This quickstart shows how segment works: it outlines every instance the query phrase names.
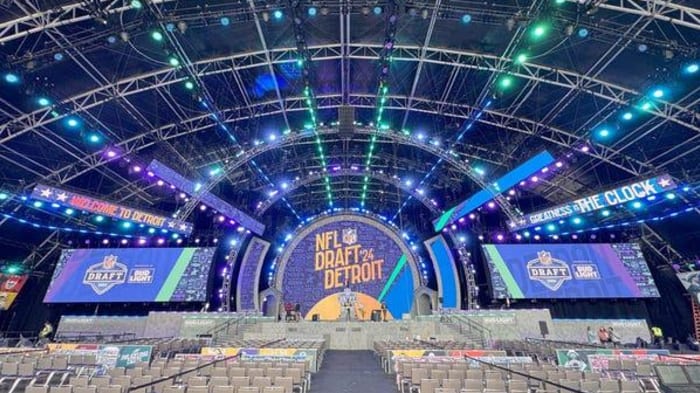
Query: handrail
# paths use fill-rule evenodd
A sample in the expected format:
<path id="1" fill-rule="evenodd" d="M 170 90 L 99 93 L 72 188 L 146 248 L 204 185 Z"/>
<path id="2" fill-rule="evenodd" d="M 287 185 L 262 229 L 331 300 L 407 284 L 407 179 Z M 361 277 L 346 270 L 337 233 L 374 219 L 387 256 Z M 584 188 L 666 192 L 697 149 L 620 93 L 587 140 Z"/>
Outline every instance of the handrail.
<path id="1" fill-rule="evenodd" d="M 241 315 L 231 318 L 230 318 L 223 322 L 213 327 L 204 333 L 206 335 L 210 335 L 213 339 L 217 338 L 219 333 L 225 330 L 228 333 L 231 325 L 234 324 L 236 325 L 236 329 L 235 334 L 238 334 L 240 322 L 245 319 L 248 315 Z"/>
<path id="2" fill-rule="evenodd" d="M 96 333 L 92 331 L 70 331 L 66 332 L 60 332 L 55 335 L 54 340 L 78 340 L 94 338 L 96 339 L 103 338 L 110 338 L 110 337 L 114 340 L 120 340 L 129 337 L 136 338 L 136 333 L 132 332 L 126 332 L 107 334 L 102 334 Z M 88 334 L 82 334 L 84 333 L 90 333 Z"/>
<path id="3" fill-rule="evenodd" d="M 465 333 L 464 327 L 466 323 L 467 330 L 470 332 L 474 331 L 478 333 L 480 337 L 482 346 L 487 347 L 492 343 L 492 335 L 490 330 L 483 325 L 475 321 L 470 318 L 460 318 L 461 314 L 447 313 L 441 313 L 441 321 L 446 319 L 448 321 L 452 323 L 456 323 L 460 329 L 460 333 Z"/>
<path id="4" fill-rule="evenodd" d="M 228 361 L 235 358 L 240 357 L 240 354 L 236 354 L 231 356 L 220 359 L 216 359 L 212 361 L 195 367 L 178 373 L 173 375 L 160 378 L 147 383 L 129 388 L 128 391 L 129 392 L 155 385 L 162 382 L 179 377 L 186 374 L 197 371 L 204 368 L 211 366 L 223 361 Z"/>
<path id="5" fill-rule="evenodd" d="M 490 363 L 477 358 L 466 355 L 463 355 L 464 358 L 470 360 L 485 364 L 495 368 L 526 377 L 530 379 L 536 380 L 556 387 L 562 389 L 572 392 L 577 393 L 585 393 L 583 391 L 562 385 L 558 383 L 545 379 L 538 377 L 516 370 L 493 363 Z"/>
<path id="6" fill-rule="evenodd" d="M 571 345 L 575 345 L 581 347 L 585 347 L 601 349 L 608 348 L 603 345 L 593 344 L 585 342 L 579 342 L 563 340 L 549 339 L 540 338 L 532 337 L 526 337 L 525 340 L 528 341 L 536 341 L 548 343 L 562 344 Z M 506 341 L 508 340 L 503 340 Z"/>
<path id="7" fill-rule="evenodd" d="M 0 356 L 12 355 L 30 353 L 42 352 L 46 352 L 49 350 L 45 348 L 40 348 L 38 349 L 31 349 L 14 351 L 8 352 L 4 352 L 0 353 Z"/>

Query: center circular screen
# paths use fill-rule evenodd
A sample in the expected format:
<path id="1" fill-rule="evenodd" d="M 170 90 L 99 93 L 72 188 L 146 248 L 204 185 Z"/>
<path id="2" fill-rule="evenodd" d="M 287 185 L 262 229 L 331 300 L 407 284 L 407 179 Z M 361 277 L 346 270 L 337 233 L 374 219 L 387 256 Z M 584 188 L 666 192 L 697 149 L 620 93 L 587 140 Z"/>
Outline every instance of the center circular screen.
<path id="1" fill-rule="evenodd" d="M 410 312 L 413 304 L 413 294 L 418 282 L 414 259 L 408 248 L 391 229 L 379 221 L 361 215 L 343 214 L 319 219 L 297 233 L 280 258 L 280 274 L 282 279 L 277 281 L 278 288 L 283 294 L 282 305 L 299 305 L 301 314 L 307 319 L 317 318 L 321 320 L 369 320 L 374 316 L 381 319 L 401 318 L 402 314 Z M 384 303 L 386 312 L 381 308 Z"/>

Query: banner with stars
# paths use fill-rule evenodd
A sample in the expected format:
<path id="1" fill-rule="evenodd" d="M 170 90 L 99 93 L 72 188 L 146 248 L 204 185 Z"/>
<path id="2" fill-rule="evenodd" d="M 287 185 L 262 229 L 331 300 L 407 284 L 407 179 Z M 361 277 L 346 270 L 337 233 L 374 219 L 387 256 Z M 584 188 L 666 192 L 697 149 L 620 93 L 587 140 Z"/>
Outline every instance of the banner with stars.
<path id="1" fill-rule="evenodd" d="M 193 224 L 183 221 L 162 216 L 127 207 L 58 188 L 41 184 L 39 184 L 33 189 L 31 197 L 34 199 L 50 203 L 55 203 L 78 210 L 132 222 L 137 224 L 141 224 L 158 229 L 165 229 L 169 231 L 186 235 L 190 235 L 193 229 Z"/>

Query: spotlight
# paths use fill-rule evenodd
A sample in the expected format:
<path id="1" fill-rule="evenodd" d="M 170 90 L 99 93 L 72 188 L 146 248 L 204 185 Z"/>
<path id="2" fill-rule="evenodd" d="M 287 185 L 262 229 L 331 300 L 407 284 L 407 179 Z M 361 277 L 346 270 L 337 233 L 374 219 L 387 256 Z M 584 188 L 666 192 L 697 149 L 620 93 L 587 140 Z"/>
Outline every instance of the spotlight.
<path id="1" fill-rule="evenodd" d="M 383 11 L 382 7 L 378 6 L 375 6 L 373 9 L 373 13 L 376 15 L 380 15 Z"/>
<path id="2" fill-rule="evenodd" d="M 10 196 L 6 193 L 2 192 L 0 194 L 0 200 L 7 200 L 9 197 Z"/>
<path id="3" fill-rule="evenodd" d="M 532 31 L 532 37 L 535 39 L 539 39 L 543 38 L 546 34 L 548 29 L 547 25 L 543 23 L 538 23 L 540 24 L 535 25 Z"/>
<path id="4" fill-rule="evenodd" d="M 177 24 L 177 29 L 183 34 L 185 33 L 188 27 L 187 23 L 184 21 L 179 21 Z"/>
<path id="5" fill-rule="evenodd" d="M 100 215 L 98 215 L 95 217 L 95 221 L 99 223 L 103 222 L 104 221 L 104 217 Z"/>
<path id="6" fill-rule="evenodd" d="M 37 102 L 40 106 L 45 107 L 50 105 L 51 103 L 51 102 L 48 98 L 44 97 L 39 97 L 37 100 Z"/>
<path id="7" fill-rule="evenodd" d="M 5 74 L 4 78 L 7 83 L 14 84 L 19 83 L 20 79 L 20 78 L 17 74 L 13 73 L 9 73 Z"/>
<path id="8" fill-rule="evenodd" d="M 53 57 L 55 61 L 62 61 L 64 59 L 64 55 L 60 52 L 56 53 L 55 53 Z"/>
<path id="9" fill-rule="evenodd" d="M 140 9 L 144 6 L 143 5 L 140 0 L 132 0 L 130 3 L 131 7 L 135 9 Z"/>
<path id="10" fill-rule="evenodd" d="M 677 196 L 673 193 L 667 193 L 665 196 L 666 198 L 670 200 L 674 200 L 676 197 Z"/>
<path id="11" fill-rule="evenodd" d="M 126 239 L 122 239 L 121 242 L 122 245 L 126 245 L 128 242 L 128 240 Z"/>
<path id="12" fill-rule="evenodd" d="M 472 18 L 473 17 L 469 14 L 464 14 L 461 18 L 461 22 L 464 24 L 469 24 L 471 22 Z"/>
<path id="13" fill-rule="evenodd" d="M 665 94 L 663 89 L 659 88 L 657 88 L 652 92 L 652 96 L 655 98 L 662 98 L 664 95 Z"/>
<path id="14" fill-rule="evenodd" d="M 146 243 L 146 239 L 142 238 L 141 237 L 138 241 L 138 244 L 141 245 L 145 245 Z"/>
<path id="15" fill-rule="evenodd" d="M 525 63 L 528 59 L 527 55 L 523 53 L 524 54 L 519 54 L 516 58 L 516 62 L 517 64 L 521 64 Z"/>
<path id="16" fill-rule="evenodd" d="M 552 232 L 554 232 L 556 230 L 556 226 L 553 224 L 548 224 L 546 227 L 547 231 Z"/>
<path id="17" fill-rule="evenodd" d="M 221 17 L 220 20 L 221 25 L 224 26 L 229 26 L 230 22 L 230 19 L 227 17 Z"/>
<path id="18" fill-rule="evenodd" d="M 171 32 L 173 32 L 175 29 L 175 24 L 171 23 L 167 23 L 165 27 L 166 31 Z"/>
<path id="19" fill-rule="evenodd" d="M 308 15 L 312 17 L 317 15 L 318 10 L 316 9 L 318 8 L 311 6 L 313 7 L 309 7 L 309 9 L 307 11 Z"/>
<path id="20" fill-rule="evenodd" d="M 111 35 L 107 37 L 107 42 L 110 44 L 115 44 L 117 40 L 117 38 L 115 36 Z"/>
<path id="21" fill-rule="evenodd" d="M 132 223 L 127 221 L 128 222 L 123 222 L 122 227 L 125 229 L 130 229 L 132 227 Z"/>
<path id="22" fill-rule="evenodd" d="M 72 117 L 71 117 L 66 120 L 66 125 L 71 128 L 75 128 L 79 126 L 79 122 L 76 118 Z"/>
<path id="23" fill-rule="evenodd" d="M 589 34 L 589 32 L 586 28 L 582 28 L 578 30 L 578 33 L 577 33 L 580 38 L 586 38 Z"/>
<path id="24" fill-rule="evenodd" d="M 160 238 L 157 240 L 157 244 L 159 245 L 163 245 L 165 242 L 166 241 L 162 238 Z"/>
<path id="25" fill-rule="evenodd" d="M 33 204 L 34 207 L 36 208 L 40 208 L 44 205 L 43 204 L 41 201 L 35 201 Z"/>
<path id="26" fill-rule="evenodd" d="M 572 219 L 572 223 L 575 225 L 580 225 L 582 223 L 582 219 L 579 217 L 575 217 Z"/>
<path id="27" fill-rule="evenodd" d="M 637 48 L 639 52 L 646 52 L 648 50 L 648 46 L 645 44 L 639 44 Z"/>
<path id="28" fill-rule="evenodd" d="M 700 65 L 697 63 L 691 63 L 686 66 L 684 70 L 686 74 L 693 74 L 698 72 L 699 69 L 700 71 Z"/>
<path id="29" fill-rule="evenodd" d="M 606 217 L 610 216 L 611 212 L 610 211 L 606 209 L 601 212 L 602 216 Z"/>
<path id="30" fill-rule="evenodd" d="M 71 208 L 67 208 L 65 211 L 66 214 L 69 215 L 73 215 L 75 211 Z"/>
<path id="31" fill-rule="evenodd" d="M 609 128 L 600 128 L 596 133 L 597 136 L 602 139 L 605 139 L 611 136 L 612 133 Z"/>
<path id="32" fill-rule="evenodd" d="M 626 121 L 632 120 L 633 116 L 634 115 L 630 112 L 625 112 L 622 116 L 623 120 L 627 120 Z"/>
<path id="33" fill-rule="evenodd" d="M 180 62 L 176 57 L 172 56 L 168 59 L 168 63 L 173 67 L 178 67 L 180 64 Z"/>
<path id="34" fill-rule="evenodd" d="M 103 239 L 102 242 L 103 245 L 108 245 L 109 243 L 109 239 Z"/>
<path id="35" fill-rule="evenodd" d="M 328 7 L 326 6 L 322 6 L 320 9 L 320 11 L 321 15 L 325 16 L 329 14 L 330 11 Z"/>
<path id="36" fill-rule="evenodd" d="M 101 137 L 100 135 L 95 133 L 91 133 L 88 137 L 88 141 L 91 143 L 98 143 L 101 141 Z"/>
<path id="37" fill-rule="evenodd" d="M 635 209 L 641 209 L 643 206 L 643 204 L 639 201 L 635 201 L 630 205 Z"/>
<path id="38" fill-rule="evenodd" d="M 188 90 L 193 90 L 195 86 L 193 82 L 191 81 L 186 81 L 185 84 L 185 88 Z"/>
<path id="39" fill-rule="evenodd" d="M 640 109 L 644 111 L 647 111 L 651 109 L 652 107 L 652 106 L 651 102 L 647 101 L 645 101 L 640 105 Z"/>
<path id="40" fill-rule="evenodd" d="M 503 89 L 507 89 L 513 86 L 513 78 L 510 76 L 504 76 L 500 78 L 497 85 Z"/>
<path id="41" fill-rule="evenodd" d="M 142 170 L 141 166 L 137 165 L 135 165 L 132 167 L 132 171 L 136 173 L 140 173 Z"/>
<path id="42" fill-rule="evenodd" d="M 156 41 L 159 42 L 163 40 L 163 36 L 161 32 L 157 30 L 153 30 L 151 34 L 151 38 Z"/>
<path id="43" fill-rule="evenodd" d="M 273 13 L 273 17 L 277 20 L 281 20 L 283 17 L 283 12 L 280 10 L 275 10 Z"/>
<path id="44" fill-rule="evenodd" d="M 108 158 L 115 158 L 117 154 L 114 150 L 108 150 L 106 154 Z"/>

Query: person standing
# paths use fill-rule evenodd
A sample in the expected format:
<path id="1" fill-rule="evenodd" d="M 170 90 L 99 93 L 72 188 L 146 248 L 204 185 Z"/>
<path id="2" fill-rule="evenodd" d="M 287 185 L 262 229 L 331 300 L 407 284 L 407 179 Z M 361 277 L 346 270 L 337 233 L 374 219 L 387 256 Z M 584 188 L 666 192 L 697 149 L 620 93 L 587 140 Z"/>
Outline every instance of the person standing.
<path id="1" fill-rule="evenodd" d="M 587 329 L 587 340 L 588 344 L 594 345 L 597 344 L 598 340 L 596 333 L 594 332 L 590 326 L 588 326 Z"/>
<path id="2" fill-rule="evenodd" d="M 661 328 L 657 326 L 653 326 L 651 329 L 652 333 L 652 337 L 654 344 L 658 346 L 660 348 L 662 345 L 663 337 L 663 333 Z"/>
<path id="3" fill-rule="evenodd" d="M 385 302 L 383 300 L 381 303 L 382 320 L 383 322 L 387 322 L 387 306 Z"/>
<path id="4" fill-rule="evenodd" d="M 38 335 L 38 336 L 41 341 L 49 341 L 51 340 L 51 336 L 54 330 L 54 329 L 52 325 L 49 321 L 45 321 L 45 322 L 41 330 Z"/>
<path id="5" fill-rule="evenodd" d="M 604 327 L 600 327 L 598 331 L 598 338 L 601 344 L 604 345 L 609 341 L 608 333 Z"/>
<path id="6" fill-rule="evenodd" d="M 616 333 L 618 332 L 613 330 L 613 327 L 609 327 L 608 332 L 609 339 L 613 346 L 613 348 L 617 348 L 620 344 L 621 343 L 621 339 L 618 333 Z"/>

